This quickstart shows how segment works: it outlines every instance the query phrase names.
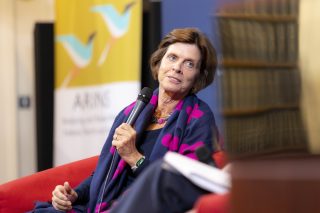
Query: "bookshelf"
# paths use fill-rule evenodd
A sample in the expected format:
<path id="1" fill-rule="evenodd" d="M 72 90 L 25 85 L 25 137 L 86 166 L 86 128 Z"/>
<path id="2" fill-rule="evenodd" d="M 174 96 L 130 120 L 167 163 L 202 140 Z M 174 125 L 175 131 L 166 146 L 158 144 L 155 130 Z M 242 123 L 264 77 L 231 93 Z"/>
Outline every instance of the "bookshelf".
<path id="1" fill-rule="evenodd" d="M 224 135 L 227 149 L 232 156 L 237 156 L 280 151 L 285 150 L 307 150 L 307 142 L 300 111 L 300 71 L 298 65 L 298 30 L 299 0 L 244 0 L 234 3 L 224 4 L 213 14 L 217 38 L 221 45 L 222 58 L 219 67 L 222 73 L 221 82 L 221 107 L 224 118 Z"/>

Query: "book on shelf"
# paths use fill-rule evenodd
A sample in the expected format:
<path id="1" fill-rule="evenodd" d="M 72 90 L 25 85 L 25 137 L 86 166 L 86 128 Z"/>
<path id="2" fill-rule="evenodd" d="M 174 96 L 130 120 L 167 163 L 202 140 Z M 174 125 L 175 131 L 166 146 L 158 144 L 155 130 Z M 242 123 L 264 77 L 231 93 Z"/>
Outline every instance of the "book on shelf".
<path id="1" fill-rule="evenodd" d="M 218 28 L 223 54 L 226 59 L 254 60 L 270 62 L 295 62 L 297 58 L 297 30 L 298 28 L 297 21 L 298 12 L 296 7 L 298 0 L 250 0 L 240 3 L 236 3 L 225 6 L 219 9 L 215 16 Z"/>
<path id="2" fill-rule="evenodd" d="M 300 91 L 298 71 L 291 69 L 261 69 L 229 68 L 225 68 L 223 71 L 223 75 L 221 79 L 221 88 L 224 95 L 221 101 L 221 105 L 223 109 L 232 110 L 253 109 L 270 108 L 274 107 L 276 108 L 288 106 L 298 106 L 300 99 L 299 95 Z"/>
<path id="3" fill-rule="evenodd" d="M 224 127 L 224 136 L 226 143 L 226 147 L 228 147 L 228 153 L 233 156 L 248 154 L 268 153 L 269 152 L 284 150 L 299 150 L 307 149 L 307 141 L 301 117 L 300 110 L 276 110 L 249 116 L 235 117 L 229 117 L 225 118 Z"/>

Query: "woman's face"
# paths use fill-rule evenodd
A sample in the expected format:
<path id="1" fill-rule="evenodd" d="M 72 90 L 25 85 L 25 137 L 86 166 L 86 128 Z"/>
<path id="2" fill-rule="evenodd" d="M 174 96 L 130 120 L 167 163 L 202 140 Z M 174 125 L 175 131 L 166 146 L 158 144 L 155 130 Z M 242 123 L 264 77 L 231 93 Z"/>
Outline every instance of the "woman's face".
<path id="1" fill-rule="evenodd" d="M 182 98 L 189 93 L 190 90 L 193 86 L 199 74 L 200 70 L 199 71 L 201 56 L 200 51 L 195 44 L 179 43 L 174 43 L 168 47 L 167 51 L 160 63 L 158 72 L 159 90 L 178 98 Z"/>

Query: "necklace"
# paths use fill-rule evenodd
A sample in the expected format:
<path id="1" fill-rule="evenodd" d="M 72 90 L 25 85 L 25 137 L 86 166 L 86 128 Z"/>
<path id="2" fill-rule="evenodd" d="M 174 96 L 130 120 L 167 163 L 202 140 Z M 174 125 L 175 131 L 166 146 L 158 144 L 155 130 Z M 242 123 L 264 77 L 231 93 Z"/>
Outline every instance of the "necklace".
<path id="1" fill-rule="evenodd" d="M 153 115 L 152 118 L 151 122 L 155 124 L 163 124 L 164 123 L 169 119 L 170 115 L 166 116 L 167 117 L 163 117 L 157 118 L 157 117 Z"/>
<path id="2" fill-rule="evenodd" d="M 158 117 L 155 115 L 159 113 L 156 113 L 152 115 L 151 123 L 156 124 L 161 124 L 159 125 L 163 124 L 168 120 L 172 113 L 171 113 L 164 117 Z"/>

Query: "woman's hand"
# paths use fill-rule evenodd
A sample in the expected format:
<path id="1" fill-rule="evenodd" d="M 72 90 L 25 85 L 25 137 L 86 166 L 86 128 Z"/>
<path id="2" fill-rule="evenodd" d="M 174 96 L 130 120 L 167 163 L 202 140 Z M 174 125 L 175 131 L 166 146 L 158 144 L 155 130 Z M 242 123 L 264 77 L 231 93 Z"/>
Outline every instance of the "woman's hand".
<path id="1" fill-rule="evenodd" d="M 72 203 L 76 201 L 78 197 L 77 193 L 71 187 L 68 182 L 65 182 L 64 185 L 57 185 L 53 191 L 52 194 L 52 203 L 53 207 L 57 210 L 64 211 L 71 210 L 72 208 Z"/>
<path id="2" fill-rule="evenodd" d="M 112 145 L 116 147 L 118 153 L 124 161 L 125 161 L 132 167 L 142 156 L 138 151 L 136 147 L 136 137 L 137 133 L 136 132 L 129 124 L 125 123 L 122 123 L 115 131 L 115 133 L 113 137 Z"/>

